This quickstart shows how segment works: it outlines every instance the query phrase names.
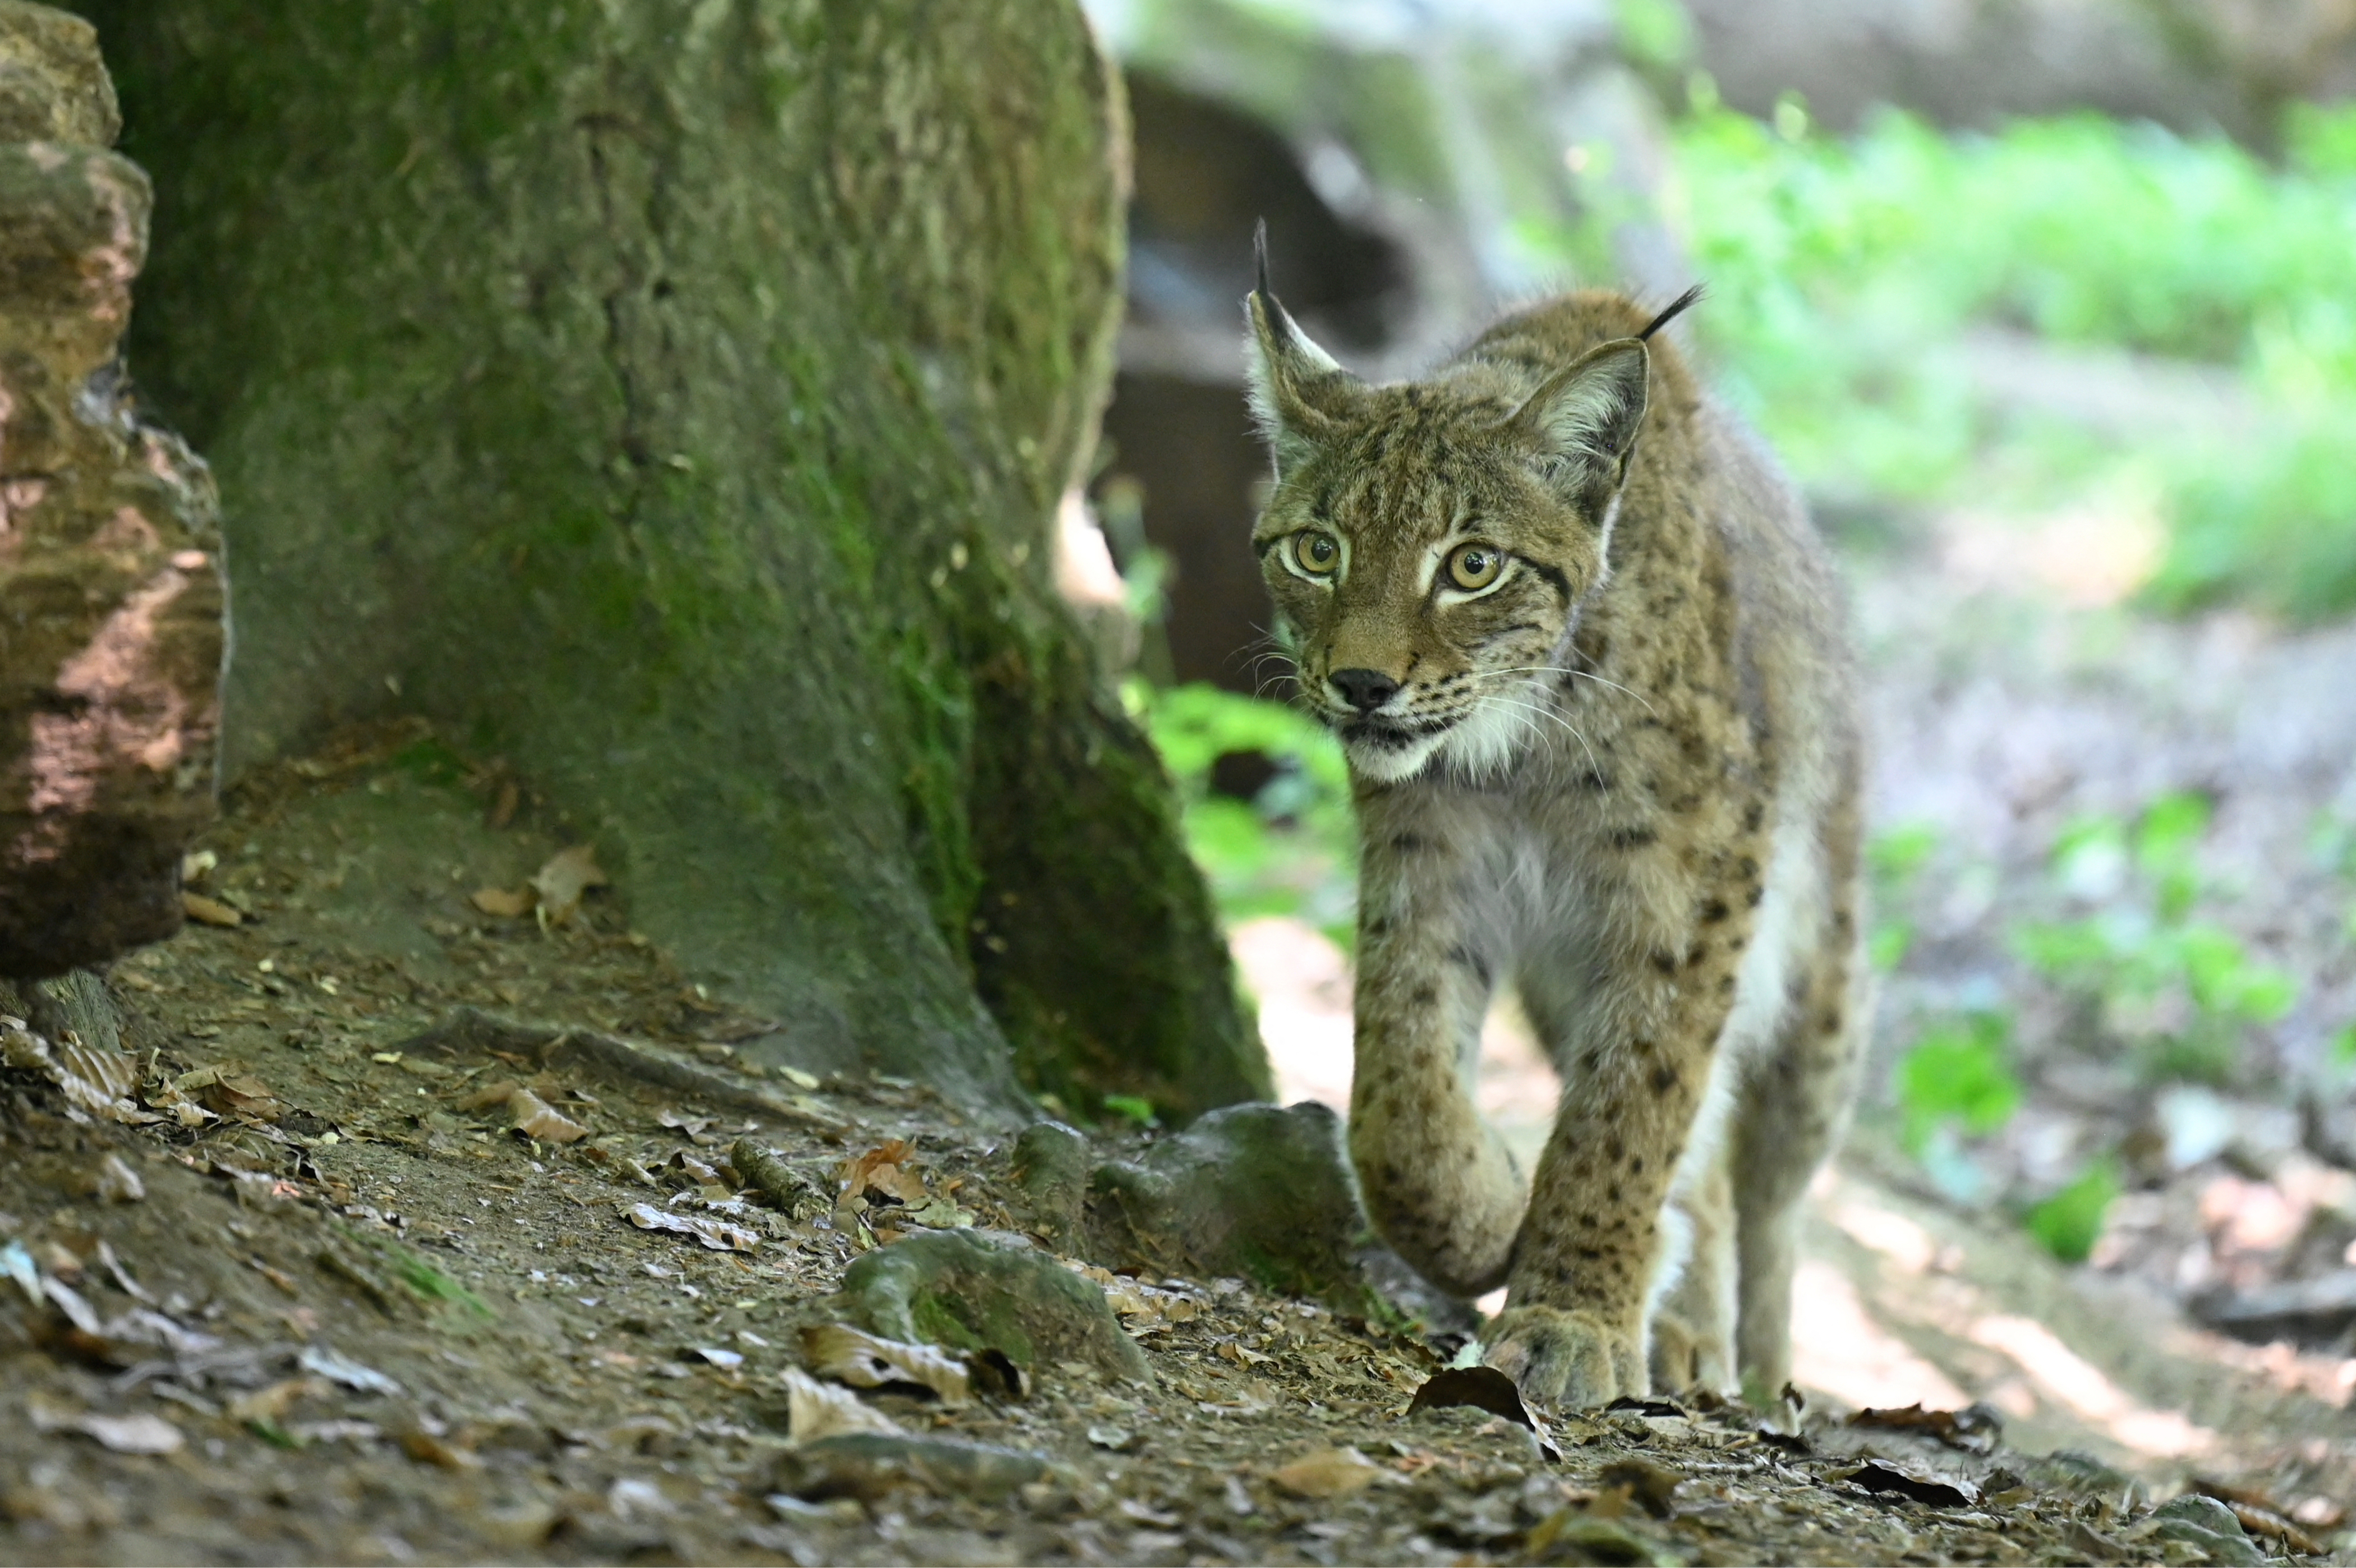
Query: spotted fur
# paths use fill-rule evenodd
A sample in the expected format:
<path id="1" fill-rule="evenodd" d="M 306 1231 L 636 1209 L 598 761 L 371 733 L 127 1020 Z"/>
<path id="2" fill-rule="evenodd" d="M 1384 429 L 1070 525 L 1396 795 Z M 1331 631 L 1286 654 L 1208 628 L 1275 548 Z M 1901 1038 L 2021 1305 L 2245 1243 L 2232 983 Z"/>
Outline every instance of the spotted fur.
<path id="1" fill-rule="evenodd" d="M 1772 460 L 1623 295 L 1574 293 L 1508 317 L 1422 381 L 1370 386 L 1310 343 L 1263 286 L 1249 298 L 1254 408 L 1276 456 L 1276 484 L 1254 535 L 1305 703 L 1337 731 L 1352 768 L 1363 847 L 1351 1153 L 1382 1234 L 1437 1283 L 1467 1295 L 1510 1284 L 1489 1354 L 1536 1398 L 1581 1406 L 1653 1389 L 1779 1390 L 1787 1376 L 1794 1210 L 1846 1118 L 1869 1004 L 1860 936 L 1858 719 L 1839 595 L 1820 542 Z M 1556 1129 L 1529 1182 L 1474 1110 L 1469 1086 L 1481 1022 L 1497 987 L 1515 984 L 1566 1081 Z M 1487 550 L 1504 557 L 1494 578 L 1470 591 Z"/>

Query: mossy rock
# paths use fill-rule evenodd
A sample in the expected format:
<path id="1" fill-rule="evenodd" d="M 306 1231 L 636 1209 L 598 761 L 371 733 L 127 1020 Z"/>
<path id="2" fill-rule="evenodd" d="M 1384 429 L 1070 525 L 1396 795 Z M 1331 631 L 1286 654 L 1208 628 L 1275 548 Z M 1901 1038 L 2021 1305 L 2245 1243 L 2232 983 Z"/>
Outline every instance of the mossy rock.
<path id="1" fill-rule="evenodd" d="M 1080 1236 L 1089 1180 L 1092 1152 L 1085 1135 L 1063 1122 L 1050 1121 L 1033 1123 L 1019 1135 L 1013 1150 L 1012 1174 L 1020 1194 L 1017 1205 L 1024 1227 L 1061 1251 L 1073 1247 Z"/>
<path id="2" fill-rule="evenodd" d="M 1469 1328 L 1470 1311 L 1424 1282 L 1376 1237 L 1346 1152 L 1341 1119 L 1323 1103 L 1304 1101 L 1288 1108 L 1251 1103 L 1221 1109 L 1131 1158 L 1102 1163 L 1093 1176 L 1087 1215 L 1091 1253 L 1179 1274 L 1238 1276 L 1275 1293 L 1320 1300 L 1337 1310 L 1382 1321 Z"/>
<path id="3" fill-rule="evenodd" d="M 861 1433 L 847 1434 L 804 1443 L 780 1455 L 775 1480 L 778 1488 L 800 1498 L 819 1499 L 848 1497 L 869 1502 L 905 1487 L 989 1501 L 1000 1499 L 1045 1473 L 1045 1464 L 1037 1456 L 1016 1450 L 948 1438 Z"/>
<path id="4" fill-rule="evenodd" d="M 886 1337 L 969 1350 L 998 1349 L 1028 1371 L 1071 1360 L 1089 1365 L 1107 1376 L 1130 1381 L 1151 1380 L 1146 1359 L 1123 1330 L 1100 1288 L 1018 1240 L 956 1230 L 911 1236 L 858 1259 L 846 1273 L 843 1289 L 854 1316 L 869 1329 Z"/>

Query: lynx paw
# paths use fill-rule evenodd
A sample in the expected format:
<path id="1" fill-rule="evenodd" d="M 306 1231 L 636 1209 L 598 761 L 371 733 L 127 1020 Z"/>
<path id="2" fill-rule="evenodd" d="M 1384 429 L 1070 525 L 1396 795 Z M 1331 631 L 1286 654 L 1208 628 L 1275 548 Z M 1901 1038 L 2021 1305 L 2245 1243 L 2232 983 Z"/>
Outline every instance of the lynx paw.
<path id="1" fill-rule="evenodd" d="M 1699 1389 L 1731 1397 L 1736 1386 L 1725 1347 L 1693 1328 L 1676 1314 L 1665 1312 L 1655 1318 L 1651 1327 L 1651 1389 L 1655 1393 L 1677 1394 Z"/>
<path id="2" fill-rule="evenodd" d="M 1610 1326 L 1590 1314 L 1538 1305 L 1510 1307 L 1494 1323 L 1487 1363 L 1513 1378 L 1526 1397 L 1543 1404 L 1568 1409 L 1593 1408 L 1625 1395 L 1642 1396 L 1647 1390 L 1647 1379 L 1636 1333 Z"/>

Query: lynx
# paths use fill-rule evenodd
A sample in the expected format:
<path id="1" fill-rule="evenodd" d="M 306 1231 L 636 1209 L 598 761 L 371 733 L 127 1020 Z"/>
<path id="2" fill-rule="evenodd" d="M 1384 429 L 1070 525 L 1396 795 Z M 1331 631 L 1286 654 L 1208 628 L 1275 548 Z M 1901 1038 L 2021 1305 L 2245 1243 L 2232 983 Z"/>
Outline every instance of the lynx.
<path id="1" fill-rule="evenodd" d="M 1253 535 L 1303 700 L 1336 734 L 1349 761 L 1362 845 L 1351 1155 L 1381 1235 L 1434 1282 L 1466 1297 L 1509 1286 L 1487 1353 L 1535 1401 L 1580 1408 L 1652 1390 L 1774 1394 L 1787 1380 L 1797 1205 L 1845 1123 L 1869 998 L 1860 948 L 1860 734 L 1838 587 L 1801 504 L 1756 436 L 1710 400 L 1661 329 L 1699 290 L 1654 317 L 1618 293 L 1576 292 L 1509 315 L 1423 381 L 1376 386 L 1350 374 L 1307 337 L 1268 290 L 1265 259 L 1248 303 L 1252 407 L 1274 457 L 1275 484 Z M 1511 983 L 1565 1082 L 1557 1122 L 1530 1180 L 1478 1116 L 1468 1082 L 1492 994 Z"/>

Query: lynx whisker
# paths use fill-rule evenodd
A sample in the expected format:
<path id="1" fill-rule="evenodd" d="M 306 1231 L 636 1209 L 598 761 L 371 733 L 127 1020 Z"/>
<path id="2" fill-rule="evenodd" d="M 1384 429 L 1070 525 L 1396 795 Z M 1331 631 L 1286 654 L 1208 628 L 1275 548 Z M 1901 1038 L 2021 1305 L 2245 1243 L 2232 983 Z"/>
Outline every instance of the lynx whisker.
<path id="1" fill-rule="evenodd" d="M 1472 678 L 1478 680 L 1494 679 L 1516 674 L 1548 673 L 1570 676 L 1587 680 L 1624 693 L 1644 705 L 1649 714 L 1658 717 L 1657 712 L 1643 694 L 1620 683 L 1585 671 L 1557 665 L 1541 665 L 1487 671 L 1471 671 Z"/>
<path id="2" fill-rule="evenodd" d="M 1579 741 L 1588 757 L 1590 767 L 1600 771 L 1601 768 L 1591 746 L 1580 729 L 1564 716 L 1550 707 L 1526 702 L 1503 693 L 1488 693 L 1481 700 L 1552 720 Z"/>

